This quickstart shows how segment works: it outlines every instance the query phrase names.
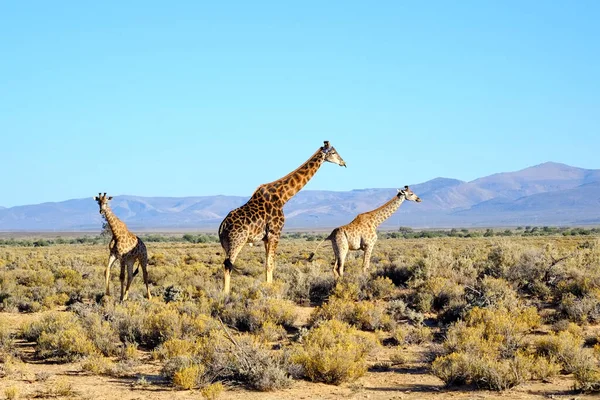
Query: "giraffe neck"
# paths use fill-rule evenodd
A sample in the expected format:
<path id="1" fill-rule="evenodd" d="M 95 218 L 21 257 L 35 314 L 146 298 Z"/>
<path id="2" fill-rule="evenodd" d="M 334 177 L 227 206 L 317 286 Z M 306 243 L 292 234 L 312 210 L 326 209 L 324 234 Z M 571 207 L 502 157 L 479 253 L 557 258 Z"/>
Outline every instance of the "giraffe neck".
<path id="1" fill-rule="evenodd" d="M 378 226 L 390 217 L 401 205 L 405 199 L 405 195 L 399 196 L 394 196 L 394 198 L 378 208 L 370 212 L 371 213 L 376 226 Z"/>
<path id="2" fill-rule="evenodd" d="M 280 179 L 264 185 L 267 188 L 274 187 L 278 193 L 281 200 L 284 204 L 303 188 L 315 174 L 323 163 L 324 159 L 320 148 L 316 153 L 315 153 L 304 163 L 295 170 Z"/>
<path id="3" fill-rule="evenodd" d="M 118 240 L 127 236 L 128 230 L 125 225 L 112 211 L 107 205 L 104 215 L 109 225 L 112 232 L 114 238 Z"/>

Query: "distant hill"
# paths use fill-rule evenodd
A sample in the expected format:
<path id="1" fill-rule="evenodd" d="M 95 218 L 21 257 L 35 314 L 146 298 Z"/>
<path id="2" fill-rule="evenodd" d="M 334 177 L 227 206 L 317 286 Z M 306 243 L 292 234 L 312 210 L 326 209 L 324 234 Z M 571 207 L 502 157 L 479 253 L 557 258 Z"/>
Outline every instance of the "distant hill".
<path id="1" fill-rule="evenodd" d="M 423 203 L 406 202 L 382 227 L 394 229 L 400 226 L 411 226 L 417 228 L 489 226 L 544 225 L 577 225 L 600 224 L 600 170 L 590 170 L 549 162 L 518 171 L 495 174 L 468 182 L 447 178 L 436 178 L 426 182 L 411 185 L 411 189 L 423 199 Z M 249 197 L 217 195 L 179 198 L 163 197 L 116 196 L 112 203 L 113 211 L 134 230 L 172 229 L 189 230 L 215 230 L 229 211 L 245 203 Z M 320 229 L 331 228 L 349 222 L 358 214 L 375 208 L 392 198 L 396 192 L 396 187 L 351 190 L 343 192 L 303 190 L 288 202 L 285 208 L 286 229 Z M 86 198 L 53 203 L 0 208 L 0 231 L 59 231 L 100 230 L 102 220 L 95 202 Z M 399 187 L 406 183 L 399 181 Z"/>

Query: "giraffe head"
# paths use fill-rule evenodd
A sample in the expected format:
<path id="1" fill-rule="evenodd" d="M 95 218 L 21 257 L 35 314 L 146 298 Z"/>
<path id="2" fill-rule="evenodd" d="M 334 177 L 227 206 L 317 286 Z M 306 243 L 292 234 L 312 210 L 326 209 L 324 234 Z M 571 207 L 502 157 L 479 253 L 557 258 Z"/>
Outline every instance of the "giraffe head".
<path id="1" fill-rule="evenodd" d="M 337 152 L 334 147 L 330 145 L 329 141 L 324 141 L 324 146 L 321 147 L 321 153 L 323 157 L 324 161 L 334 163 L 338 165 L 346 167 L 346 163 Z"/>
<path id="2" fill-rule="evenodd" d="M 104 194 L 99 193 L 99 195 L 93 198 L 98 204 L 100 209 L 99 210 L 100 214 L 104 215 L 108 207 L 108 200 L 112 200 L 112 196 L 107 197 L 105 192 Z"/>
<path id="3" fill-rule="evenodd" d="M 415 201 L 415 202 L 419 202 L 423 201 L 409 188 L 410 187 L 405 185 L 403 189 L 398 189 L 398 197 L 403 196 L 404 196 L 406 200 Z"/>

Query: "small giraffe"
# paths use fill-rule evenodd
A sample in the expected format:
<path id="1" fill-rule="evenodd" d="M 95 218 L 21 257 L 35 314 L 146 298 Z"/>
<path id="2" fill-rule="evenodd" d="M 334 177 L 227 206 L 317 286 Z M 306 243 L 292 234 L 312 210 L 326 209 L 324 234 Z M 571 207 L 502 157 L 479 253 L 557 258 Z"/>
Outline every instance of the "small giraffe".
<path id="1" fill-rule="evenodd" d="M 398 189 L 397 195 L 392 199 L 376 209 L 371 211 L 360 214 L 349 224 L 334 229 L 329 236 L 319 243 L 316 249 L 309 257 L 310 262 L 323 241 L 331 240 L 335 258 L 333 271 L 336 278 L 342 277 L 344 273 L 344 263 L 349 250 L 364 250 L 363 269 L 363 273 L 369 269 L 371 253 L 377 240 L 377 235 L 376 228 L 392 215 L 405 200 L 420 202 L 422 200 L 405 185 L 404 189 Z"/>
<path id="2" fill-rule="evenodd" d="M 346 164 L 334 148 L 326 140 L 323 146 L 318 149 L 307 161 L 295 170 L 282 178 L 273 182 L 261 185 L 257 188 L 247 203 L 240 207 L 231 211 L 222 222 L 219 228 L 219 238 L 226 255 L 224 263 L 224 285 L 223 290 L 226 294 L 230 292 L 230 286 L 231 270 L 235 268 L 234 263 L 239 253 L 245 244 L 262 240 L 265 245 L 266 256 L 265 263 L 265 273 L 267 283 L 271 283 L 273 278 L 274 262 L 274 257 L 284 223 L 284 217 L 283 208 L 285 203 L 301 190 L 314 175 L 324 162 L 330 162 L 345 167 Z"/>
<path id="3" fill-rule="evenodd" d="M 111 210 L 108 201 L 112 199 L 112 196 L 108 197 L 104 194 L 100 194 L 94 198 L 98 203 L 100 208 L 99 212 L 104 216 L 108 223 L 112 233 L 112 239 L 109 245 L 110 254 L 105 273 L 106 295 L 110 295 L 110 290 L 109 286 L 110 278 L 110 271 L 111 267 L 116 260 L 120 260 L 121 268 L 120 277 L 121 289 L 120 301 L 127 300 L 131 283 L 138 271 L 141 264 L 144 282 L 146 286 L 147 298 L 151 298 L 149 287 L 147 268 L 148 260 L 146 247 L 142 240 L 128 230 L 126 226 Z M 125 287 L 125 267 L 127 267 L 127 281 Z M 133 266 L 137 260 L 138 266 L 133 272 Z"/>

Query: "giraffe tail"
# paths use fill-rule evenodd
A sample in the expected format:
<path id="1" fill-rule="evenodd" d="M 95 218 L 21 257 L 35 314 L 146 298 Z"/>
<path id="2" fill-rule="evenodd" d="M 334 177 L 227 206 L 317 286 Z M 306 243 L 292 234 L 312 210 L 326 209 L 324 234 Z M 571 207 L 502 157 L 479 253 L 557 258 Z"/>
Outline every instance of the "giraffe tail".
<path id="1" fill-rule="evenodd" d="M 309 256 L 307 260 L 310 262 L 314 260 L 313 259 L 316 253 L 319 248 L 324 242 L 328 240 L 332 240 L 333 235 L 333 231 L 331 234 L 320 242 L 315 249 Z"/>
<path id="2" fill-rule="evenodd" d="M 133 273 L 132 278 L 136 276 L 139 272 L 139 267 L 138 265 Z"/>

